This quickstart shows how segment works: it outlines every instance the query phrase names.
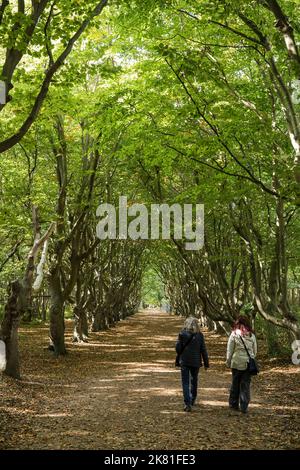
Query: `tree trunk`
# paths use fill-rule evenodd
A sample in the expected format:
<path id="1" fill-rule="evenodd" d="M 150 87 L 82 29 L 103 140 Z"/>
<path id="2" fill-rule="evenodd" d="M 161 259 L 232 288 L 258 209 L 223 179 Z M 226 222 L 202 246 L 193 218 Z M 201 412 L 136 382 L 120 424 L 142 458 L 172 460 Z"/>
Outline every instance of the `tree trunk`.
<path id="1" fill-rule="evenodd" d="M 265 321 L 265 325 L 264 329 L 267 343 L 268 351 L 269 355 L 274 356 L 278 356 L 281 352 L 280 342 L 278 337 L 277 330 L 276 326 L 271 323 L 267 321 Z"/>
<path id="2" fill-rule="evenodd" d="M 66 354 L 65 342 L 64 337 L 65 328 L 64 321 L 64 300 L 61 287 L 61 282 L 58 268 L 56 267 L 50 275 L 49 283 L 49 287 L 51 299 L 50 314 L 50 337 L 54 351 L 55 355 L 57 356 Z"/>
<path id="3" fill-rule="evenodd" d="M 105 329 L 107 329 L 107 325 L 106 321 L 102 308 L 97 310 L 93 318 L 92 331 L 95 332 L 101 331 Z"/>
<path id="4" fill-rule="evenodd" d="M 50 236 L 55 228 L 55 224 L 52 223 L 46 233 L 40 238 L 35 238 L 33 246 L 28 256 L 25 274 L 22 280 L 16 280 L 9 284 L 9 297 L 5 308 L 4 317 L 1 325 L 0 334 L 0 338 L 3 338 L 6 345 L 6 354 L 7 364 L 5 373 L 14 378 L 20 378 L 19 356 L 18 341 L 18 330 L 19 322 L 21 317 L 27 309 L 32 297 L 33 276 L 35 267 L 35 259 L 41 247 Z"/>
<path id="5" fill-rule="evenodd" d="M 74 308 L 74 318 L 75 320 L 73 336 L 73 342 L 77 342 L 79 343 L 83 342 L 87 342 L 88 334 L 88 323 L 86 313 L 82 305 L 76 305 Z"/>
<path id="6" fill-rule="evenodd" d="M 52 343 L 53 348 L 56 356 L 65 355 L 67 351 L 66 352 L 64 337 L 65 328 L 64 321 L 64 303 L 57 299 L 56 301 L 52 303 L 50 310 L 50 336 Z"/>
<path id="7" fill-rule="evenodd" d="M 21 282 L 17 280 L 11 283 L 9 287 L 10 292 L 8 301 L 5 307 L 4 317 L 2 323 L 0 337 L 5 342 L 6 348 L 6 368 L 4 373 L 9 376 L 20 380 L 19 348 L 18 350 L 18 328 L 21 314 L 20 305 L 20 297 L 22 294 L 23 288 Z"/>

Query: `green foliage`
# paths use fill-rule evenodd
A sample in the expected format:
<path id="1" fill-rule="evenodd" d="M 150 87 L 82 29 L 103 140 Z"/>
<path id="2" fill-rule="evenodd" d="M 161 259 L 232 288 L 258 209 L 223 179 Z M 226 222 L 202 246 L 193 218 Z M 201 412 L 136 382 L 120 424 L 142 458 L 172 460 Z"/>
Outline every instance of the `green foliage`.
<path id="1" fill-rule="evenodd" d="M 4 260 L 16 243 L 21 240 L 21 246 L 0 271 L 0 279 L 3 286 L 22 271 L 28 250 L 32 243 L 31 209 L 34 204 L 39 207 L 43 230 L 57 217 L 58 182 L 54 149 L 60 145 L 54 126 L 58 116 L 63 119 L 67 151 L 68 181 L 67 209 L 64 222 L 66 236 L 76 216 L 85 205 L 88 192 L 86 182 L 91 171 L 86 166 L 89 152 L 98 149 L 102 161 L 97 170 L 95 190 L 89 205 L 89 231 L 95 232 L 95 211 L 99 202 L 117 203 L 119 195 L 127 195 L 130 203 L 205 203 L 205 226 L 206 246 L 203 252 L 183 257 L 171 242 L 149 245 L 150 256 L 142 261 L 144 271 L 142 297 L 149 304 L 159 304 L 163 298 L 165 286 L 171 289 L 180 309 L 200 308 L 199 293 L 216 304 L 215 309 L 229 320 L 236 314 L 235 305 L 243 312 L 250 306 L 256 309 L 249 246 L 261 275 L 260 293 L 266 306 L 270 307 L 270 272 L 278 258 L 275 302 L 280 308 L 273 314 L 279 317 L 284 283 L 299 289 L 299 220 L 297 216 L 298 186 L 294 178 L 294 153 L 288 129 L 289 124 L 277 83 L 269 72 L 272 57 L 287 93 L 291 93 L 291 84 L 296 75 L 294 66 L 288 57 L 283 38 L 274 25 L 274 16 L 258 2 L 167 0 L 111 2 L 102 19 L 96 19 L 54 79 L 39 117 L 22 142 L 1 156 L 0 260 Z M 49 44 L 54 58 L 58 56 L 84 17 L 88 16 L 95 2 L 61 0 L 55 4 L 55 12 L 45 36 L 48 9 L 38 23 L 31 41 L 27 45 L 24 31 L 28 25 L 28 16 L 16 13 L 10 6 L 0 27 L 2 45 L 0 60 L 4 61 L 5 47 L 14 45 L 26 53 L 14 74 L 12 100 L 1 112 L 1 137 L 9 136 L 20 126 L 38 91 L 49 63 Z M 300 11 L 299 3 L 285 0 L 280 3 L 294 27 L 295 39 L 299 41 L 297 21 Z M 283 203 L 284 260 L 278 246 L 279 200 Z M 251 27 L 254 23 L 268 40 L 271 49 L 266 51 Z M 260 328 L 268 341 L 275 343 L 263 323 Z M 297 314 L 299 306 L 295 300 L 290 313 Z M 84 150 L 86 138 L 92 139 L 94 143 Z M 299 104 L 295 104 L 295 116 L 299 119 Z M 82 198 L 77 196 L 82 184 L 84 189 Z M 17 22 L 21 23 L 18 30 L 11 28 Z M 63 262 L 68 266 L 68 251 Z M 157 272 L 163 273 L 163 282 Z"/>
<path id="2" fill-rule="evenodd" d="M 158 274 L 153 268 L 149 267 L 145 272 L 143 276 L 143 280 L 141 296 L 143 302 L 149 305 L 160 306 L 165 296 L 164 292 L 164 288 L 161 277 Z"/>

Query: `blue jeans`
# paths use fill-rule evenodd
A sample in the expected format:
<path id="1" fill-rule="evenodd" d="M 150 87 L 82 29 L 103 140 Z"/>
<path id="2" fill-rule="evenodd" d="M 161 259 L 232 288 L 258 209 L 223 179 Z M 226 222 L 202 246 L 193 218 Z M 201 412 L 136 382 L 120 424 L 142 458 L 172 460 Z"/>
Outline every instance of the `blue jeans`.
<path id="1" fill-rule="evenodd" d="M 198 378 L 199 368 L 195 367 L 185 366 L 181 366 L 181 373 L 182 385 L 184 401 L 185 405 L 192 405 L 195 401 L 197 396 L 197 392 Z"/>

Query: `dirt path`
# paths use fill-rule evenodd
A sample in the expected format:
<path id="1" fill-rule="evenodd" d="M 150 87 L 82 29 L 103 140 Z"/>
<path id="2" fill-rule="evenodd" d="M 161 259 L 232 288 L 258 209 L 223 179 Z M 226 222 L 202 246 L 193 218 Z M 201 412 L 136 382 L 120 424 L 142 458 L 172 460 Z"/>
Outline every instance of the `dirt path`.
<path id="1" fill-rule="evenodd" d="M 78 346 L 71 344 L 71 329 L 68 327 L 68 344 L 69 354 L 64 358 L 54 359 L 44 347 L 47 343 L 47 327 L 22 328 L 21 333 L 21 344 L 23 364 L 23 382 L 16 382 L 4 377 L 0 383 L 0 449 L 9 449 L 185 449 L 300 449 L 300 368 L 289 364 L 284 366 L 261 359 L 264 371 L 253 381 L 251 410 L 247 416 L 229 411 L 227 404 L 230 373 L 223 365 L 227 339 L 205 331 L 205 336 L 210 357 L 211 369 L 207 372 L 200 370 L 199 403 L 190 414 L 183 412 L 180 378 L 180 372 L 174 368 L 174 344 L 183 320 L 154 310 L 142 312 L 120 323 L 111 330 L 92 335 L 90 343 Z"/>

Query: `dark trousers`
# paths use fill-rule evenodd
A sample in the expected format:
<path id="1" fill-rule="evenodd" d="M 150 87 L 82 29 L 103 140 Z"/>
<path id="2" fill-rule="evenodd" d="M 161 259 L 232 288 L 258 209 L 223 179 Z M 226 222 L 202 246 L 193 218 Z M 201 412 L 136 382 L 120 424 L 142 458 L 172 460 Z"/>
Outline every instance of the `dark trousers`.
<path id="1" fill-rule="evenodd" d="M 195 367 L 185 366 L 181 366 L 181 373 L 182 385 L 184 401 L 185 405 L 191 405 L 195 402 L 197 395 L 198 378 L 199 368 Z"/>
<path id="2" fill-rule="evenodd" d="M 247 411 L 248 406 L 250 401 L 250 390 L 251 376 L 247 370 L 242 371 L 236 369 L 232 369 L 232 382 L 230 391 L 229 402 L 230 407 L 238 409 L 240 405 L 241 411 Z"/>

